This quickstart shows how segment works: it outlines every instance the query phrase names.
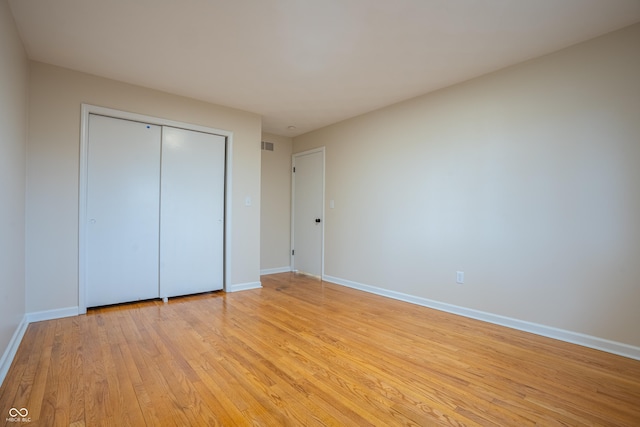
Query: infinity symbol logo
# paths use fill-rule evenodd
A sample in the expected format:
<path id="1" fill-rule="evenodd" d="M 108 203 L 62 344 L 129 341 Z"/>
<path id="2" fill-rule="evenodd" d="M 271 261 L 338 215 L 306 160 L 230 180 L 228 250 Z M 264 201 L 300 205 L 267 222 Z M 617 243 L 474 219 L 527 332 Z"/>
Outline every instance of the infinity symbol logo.
<path id="1" fill-rule="evenodd" d="M 14 408 L 11 408 L 9 411 L 9 416 L 12 417 L 22 417 L 24 418 L 28 416 L 29 411 L 25 408 L 18 409 Z"/>

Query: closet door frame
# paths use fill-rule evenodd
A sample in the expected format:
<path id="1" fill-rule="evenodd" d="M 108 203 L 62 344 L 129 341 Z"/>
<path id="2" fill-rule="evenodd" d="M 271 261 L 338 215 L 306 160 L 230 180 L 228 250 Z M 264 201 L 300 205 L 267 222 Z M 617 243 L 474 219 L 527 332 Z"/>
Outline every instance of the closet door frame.
<path id="1" fill-rule="evenodd" d="M 145 115 L 97 106 L 89 104 L 81 104 L 80 168 L 79 173 L 79 215 L 78 246 L 78 300 L 79 314 L 85 314 L 87 310 L 86 297 L 87 275 L 87 208 L 88 188 L 87 184 L 88 168 L 89 115 L 93 114 L 120 119 L 136 121 L 161 126 L 167 126 L 219 135 L 225 137 L 225 169 L 224 210 L 225 216 L 224 223 L 224 254 L 223 275 L 224 291 L 230 290 L 229 274 L 231 263 L 230 256 L 231 252 L 232 230 L 231 224 L 232 212 L 232 174 L 233 132 Z"/>

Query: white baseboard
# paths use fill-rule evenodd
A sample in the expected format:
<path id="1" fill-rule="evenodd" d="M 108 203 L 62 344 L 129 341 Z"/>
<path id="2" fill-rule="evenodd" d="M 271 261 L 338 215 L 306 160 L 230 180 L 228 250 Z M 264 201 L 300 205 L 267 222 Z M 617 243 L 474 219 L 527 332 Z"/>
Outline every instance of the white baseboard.
<path id="1" fill-rule="evenodd" d="M 288 267 L 273 268 L 269 269 L 264 269 L 260 271 L 260 275 L 266 275 L 282 273 L 291 272 L 292 270 L 290 266 L 286 266 Z"/>
<path id="2" fill-rule="evenodd" d="M 29 323 L 27 319 L 27 315 L 25 315 L 15 331 L 4 353 L 0 359 L 0 386 L 1 386 L 9 370 Z"/>
<path id="3" fill-rule="evenodd" d="M 248 282 L 250 283 L 236 284 L 231 285 L 230 289 L 225 290 L 228 292 L 235 292 L 254 289 L 262 288 L 261 282 Z"/>
<path id="4" fill-rule="evenodd" d="M 31 323 L 41 321 L 50 320 L 67 317 L 76 316 L 79 314 L 79 307 L 69 307 L 60 309 L 48 310 L 36 312 L 27 313 L 26 316 L 28 323 Z"/>
<path id="5" fill-rule="evenodd" d="M 483 321 L 571 343 L 619 355 L 640 361 L 640 347 L 630 345 L 583 334 L 498 315 L 436 301 L 428 299 L 355 282 L 330 276 L 323 276 L 323 280 L 347 287 L 386 297 L 411 303 L 466 317 Z"/>

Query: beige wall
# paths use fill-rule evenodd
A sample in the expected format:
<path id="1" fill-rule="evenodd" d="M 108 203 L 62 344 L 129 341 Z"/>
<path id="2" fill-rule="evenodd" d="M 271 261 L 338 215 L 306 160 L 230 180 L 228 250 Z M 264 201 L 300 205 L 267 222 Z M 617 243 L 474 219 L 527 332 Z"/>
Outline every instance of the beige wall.
<path id="1" fill-rule="evenodd" d="M 294 153 L 326 145 L 326 200 L 335 199 L 335 210 L 326 206 L 325 275 L 455 305 L 637 346 L 640 342 L 640 84 L 640 24 L 573 47 L 462 84 L 389 107 L 295 138 Z M 466 272 L 466 282 L 462 286 L 455 283 L 457 269 Z"/>
<path id="2" fill-rule="evenodd" d="M 260 252 L 260 152 L 261 118 L 257 115 L 122 83 L 32 61 L 30 84 L 30 117 L 27 174 L 27 220 L 26 249 L 27 311 L 32 312 L 78 306 L 78 191 L 81 103 L 85 103 L 226 130 L 233 132 L 232 192 L 232 238 L 230 279 L 233 285 L 259 282 Z M 247 195 L 253 199 L 252 206 L 245 206 L 244 202 Z"/>
<path id="3" fill-rule="evenodd" d="M 27 130 L 28 70 L 28 61 L 6 1 L 0 1 L 0 360 L 25 313 L 25 259 L 24 255 L 25 213 L 25 165 Z"/>
<path id="4" fill-rule="evenodd" d="M 262 140 L 274 143 L 274 151 L 262 151 L 261 191 L 261 269 L 264 273 L 270 270 L 281 270 L 290 268 L 290 254 L 291 246 L 290 242 L 291 190 L 291 170 L 292 138 L 263 133 Z"/>

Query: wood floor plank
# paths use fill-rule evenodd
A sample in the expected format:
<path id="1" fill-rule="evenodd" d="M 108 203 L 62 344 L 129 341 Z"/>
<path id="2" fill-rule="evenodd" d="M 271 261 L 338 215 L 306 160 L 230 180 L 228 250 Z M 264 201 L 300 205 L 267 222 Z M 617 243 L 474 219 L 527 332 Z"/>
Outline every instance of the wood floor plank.
<path id="1" fill-rule="evenodd" d="M 89 310 L 88 315 L 30 324 L 0 392 L 0 412 L 13 407 L 27 407 L 34 426 L 100 426 L 104 425 L 165 426 L 232 426 L 275 425 L 342 426 L 346 425 L 547 426 L 599 425 L 606 426 L 640 426 L 640 361 L 630 359 L 366 293 L 290 272 L 262 277 L 263 288 L 237 293 L 218 292 L 172 299 L 166 304 L 156 300 Z"/>
<path id="2" fill-rule="evenodd" d="M 44 327 L 43 344 L 42 350 L 39 354 L 39 359 L 35 368 L 32 385 L 29 392 L 28 400 L 25 406 L 29 411 L 29 416 L 36 419 L 40 418 L 43 406 L 46 406 L 44 398 L 46 391 L 48 375 L 51 364 L 51 353 L 52 353 L 56 322 L 54 321 L 51 327 Z"/>
<path id="3" fill-rule="evenodd" d="M 41 323 L 33 323 L 26 329 L 25 336 L 28 334 L 33 338 L 27 340 L 23 339 L 15 356 L 9 371 L 16 373 L 11 376 L 7 375 L 0 389 L 0 410 L 7 412 L 11 407 L 20 408 L 24 407 L 27 403 L 28 395 L 32 385 L 39 356 L 39 347 L 45 329 Z"/>
<path id="4" fill-rule="evenodd" d="M 70 354 L 72 347 L 71 343 L 74 338 L 71 319 L 59 319 L 55 321 L 55 333 L 51 356 L 51 365 L 48 374 L 42 410 L 40 414 L 40 419 L 47 419 L 51 421 L 50 425 L 55 426 L 67 426 L 71 423 L 69 422 L 70 396 L 70 383 L 69 378 L 71 377 Z"/>
<path id="5" fill-rule="evenodd" d="M 334 370 L 341 361 L 354 362 L 345 364 L 334 375 L 325 369 L 315 372 L 315 375 L 323 375 L 325 380 L 335 382 L 337 386 L 344 386 L 346 378 L 354 378 L 355 383 L 364 383 L 371 389 L 378 385 L 376 393 L 382 396 L 389 395 L 404 401 L 410 401 L 414 404 L 419 402 L 420 396 L 414 396 L 415 400 L 411 400 L 406 394 L 395 387 L 392 374 L 386 375 L 380 370 L 375 370 L 376 375 L 384 377 L 384 381 L 379 381 L 374 377 L 367 375 L 352 367 L 367 366 L 367 370 L 374 370 L 369 361 L 363 360 L 352 360 L 350 350 L 337 340 L 320 333 L 309 334 L 306 330 L 299 328 L 295 332 L 303 338 L 307 334 L 306 340 L 301 340 L 300 347 L 307 347 L 310 340 L 316 339 L 319 345 L 325 347 L 323 359 L 337 361 L 333 365 Z M 421 417 L 420 412 L 428 411 L 431 415 L 438 413 L 438 417 L 445 419 L 447 415 L 451 416 L 456 405 L 451 402 L 444 403 L 441 399 L 435 399 L 441 401 L 442 405 L 432 408 L 423 405 L 419 411 L 403 411 L 410 414 L 414 417 Z M 375 401 L 364 395 L 360 397 L 373 403 Z M 306 353 L 304 360 L 313 359 L 312 355 Z M 388 402 L 381 402 L 384 411 Z M 375 408 L 374 412 L 380 412 L 381 408 Z M 274 336 L 273 331 L 269 331 L 269 336 Z M 315 351 L 324 351 L 319 346 Z M 308 365 L 305 370 L 313 370 Z M 350 391 L 358 391 L 357 386 Z M 346 333 L 346 329 L 342 329 L 342 334 Z M 270 316 L 271 320 L 278 316 Z M 437 389 L 432 392 L 437 395 Z M 389 416 L 395 416 L 391 412 Z"/>
<path id="6" fill-rule="evenodd" d="M 307 330 L 302 327 L 298 327 L 294 332 L 301 337 L 300 347 L 311 347 L 316 351 L 325 352 L 323 359 L 337 361 L 332 365 L 334 371 L 341 360 L 349 361 L 349 352 L 337 355 L 332 353 L 336 350 L 340 353 L 346 349 L 343 345 L 336 349 L 329 349 L 340 342 L 317 333 L 310 334 Z M 338 387 L 344 388 L 346 383 L 345 379 L 349 379 L 354 378 L 355 384 L 360 383 L 365 383 L 370 389 L 377 381 L 370 381 L 351 366 L 363 366 L 362 361 L 358 361 L 351 365 L 347 364 L 334 374 L 325 366 L 315 373 L 315 375 L 323 375 L 326 380 L 335 382 Z M 362 393 L 361 399 L 366 400 L 376 407 L 371 412 L 375 413 L 383 411 L 387 411 L 391 417 L 398 416 L 399 414 L 389 410 L 388 402 L 382 400 L 377 402 L 359 388 L 352 385 L 346 389 L 352 392 Z M 421 411 L 428 410 L 432 416 L 436 411 L 441 418 L 445 419 L 447 415 L 437 409 L 427 408 L 423 406 Z M 381 396 L 391 388 L 388 383 L 378 389 L 376 393 Z M 404 412 L 415 418 L 419 418 L 422 416 L 417 412 L 408 410 Z M 407 400 L 407 396 L 397 390 L 394 397 L 400 396 L 401 399 Z M 303 360 L 308 361 L 314 358 L 308 353 L 303 356 Z M 451 413 L 455 405 L 452 405 L 448 408 L 438 408 Z M 275 332 L 273 330 L 266 332 L 271 338 L 275 336 Z M 311 346 L 310 341 L 316 340 L 318 347 Z M 270 321 L 273 321 L 277 316 L 270 315 Z M 314 370 L 307 365 L 304 370 Z M 388 382 L 393 382 L 392 377 L 387 377 Z M 373 424 L 379 424 L 379 421 Z M 324 351 L 321 347 L 325 347 Z"/>

